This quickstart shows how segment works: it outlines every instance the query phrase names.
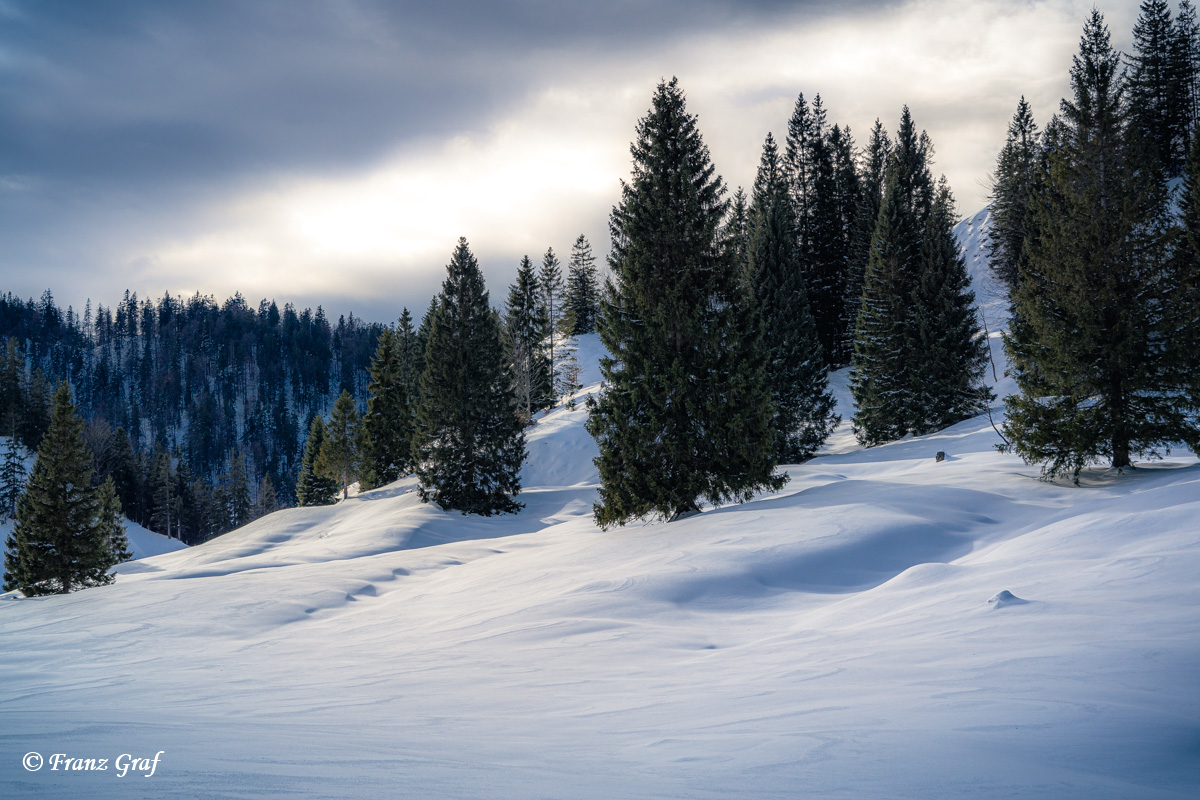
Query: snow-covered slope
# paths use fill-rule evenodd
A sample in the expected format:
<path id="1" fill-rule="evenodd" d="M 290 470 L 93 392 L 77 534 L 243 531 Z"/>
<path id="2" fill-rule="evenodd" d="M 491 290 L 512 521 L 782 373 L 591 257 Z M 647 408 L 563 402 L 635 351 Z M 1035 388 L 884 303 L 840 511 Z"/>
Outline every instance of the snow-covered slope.
<path id="1" fill-rule="evenodd" d="M 116 585 L 63 597 L 0 601 L 0 797 L 834 798 L 951 797 L 1183 798 L 1200 785 L 1200 530 L 1200 467 L 1189 453 L 1123 475 L 1089 472 L 1083 488 L 1038 482 L 1036 469 L 993 450 L 997 437 L 984 418 L 936 434 L 863 451 L 849 442 L 791 471 L 784 492 L 677 522 L 599 531 L 590 520 L 596 477 L 583 407 L 550 411 L 531 432 L 521 514 L 483 519 L 442 512 L 418 502 L 410 478 L 331 507 L 282 511 L 201 546 L 122 565 Z M 154 775 L 23 770 L 23 754 L 151 758 L 164 750 Z M 594 360 L 597 342 L 579 347 Z"/>

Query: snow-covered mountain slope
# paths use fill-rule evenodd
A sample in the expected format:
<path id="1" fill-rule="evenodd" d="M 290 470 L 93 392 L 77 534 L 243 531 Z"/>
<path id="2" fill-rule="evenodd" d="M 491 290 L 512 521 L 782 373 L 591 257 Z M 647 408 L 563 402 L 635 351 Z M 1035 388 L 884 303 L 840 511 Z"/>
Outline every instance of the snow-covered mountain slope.
<path id="1" fill-rule="evenodd" d="M 1036 469 L 993 450 L 998 438 L 984 417 L 936 434 L 863 451 L 847 440 L 811 462 L 790 468 L 791 482 L 780 493 L 676 522 L 599 531 L 590 520 L 596 477 L 583 408 L 547 413 L 531 431 L 521 514 L 484 519 L 444 513 L 418 501 L 410 478 L 328 508 L 281 511 L 206 544 L 123 565 L 116 585 L 60 597 L 0 601 L 0 797 L 838 798 L 1191 797 L 1200 780 L 1200 529 L 1200 466 L 1188 452 L 1124 475 L 1088 472 L 1084 488 L 1039 482 Z M 164 750 L 154 775 L 22 769 L 23 754 L 150 758 Z M 598 343 L 586 337 L 579 348 L 593 379 Z"/>

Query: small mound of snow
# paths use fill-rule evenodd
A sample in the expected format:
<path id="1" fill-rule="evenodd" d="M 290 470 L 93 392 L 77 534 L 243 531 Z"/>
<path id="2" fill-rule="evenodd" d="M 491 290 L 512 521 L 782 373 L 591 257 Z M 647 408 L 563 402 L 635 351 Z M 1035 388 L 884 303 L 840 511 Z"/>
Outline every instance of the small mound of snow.
<path id="1" fill-rule="evenodd" d="M 1017 597 L 1007 590 L 1002 590 L 987 601 L 995 608 L 999 608 L 1012 605 L 1017 605 L 1026 604 L 1030 601 Z"/>

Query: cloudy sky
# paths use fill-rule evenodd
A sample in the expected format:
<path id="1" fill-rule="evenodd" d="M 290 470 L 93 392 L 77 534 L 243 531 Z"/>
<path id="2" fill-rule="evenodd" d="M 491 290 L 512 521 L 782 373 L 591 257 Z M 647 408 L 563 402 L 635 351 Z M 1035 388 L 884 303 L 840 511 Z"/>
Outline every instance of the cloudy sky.
<path id="1" fill-rule="evenodd" d="M 498 303 L 522 253 L 567 252 L 576 235 L 586 234 L 600 255 L 607 251 L 607 216 L 629 167 L 628 143 L 658 80 L 678 75 L 717 165 L 729 185 L 749 185 L 766 132 L 782 137 L 797 93 L 821 94 L 831 121 L 849 125 L 861 143 L 876 116 L 891 130 L 905 103 L 936 144 L 936 170 L 947 174 L 964 215 L 985 204 L 985 179 L 1020 94 L 1028 96 L 1041 123 L 1056 108 L 1091 0 L 814 0 L 500 1 L 266 0 L 192 3 L 0 0 L 0 289 L 30 298 L 49 287 L 61 304 L 114 303 L 126 288 L 158 297 L 165 292 L 268 297 L 386 322 L 405 306 L 422 311 L 436 289 L 457 236 L 468 237 Z M 1118 47 L 1127 47 L 1137 9 L 1135 0 L 1099 0 Z"/>

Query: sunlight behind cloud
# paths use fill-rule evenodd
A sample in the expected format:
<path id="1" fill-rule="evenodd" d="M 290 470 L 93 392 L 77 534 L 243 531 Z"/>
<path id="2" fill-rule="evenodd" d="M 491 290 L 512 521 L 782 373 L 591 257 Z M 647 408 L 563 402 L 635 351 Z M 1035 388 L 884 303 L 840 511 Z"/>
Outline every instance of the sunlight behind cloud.
<path id="1" fill-rule="evenodd" d="M 362 298 L 374 303 L 391 294 L 411 307 L 422 307 L 440 280 L 442 268 L 458 236 L 466 236 L 481 259 L 497 305 L 522 253 L 536 257 L 551 245 L 564 257 L 576 235 L 586 233 L 599 255 L 608 250 L 606 218 L 629 168 L 628 142 L 658 80 L 678 74 L 717 165 L 731 187 L 752 183 L 762 141 L 768 129 L 782 142 L 797 93 L 822 94 L 830 121 L 849 125 L 861 147 L 876 116 L 892 131 L 904 103 L 911 106 L 917 125 L 929 131 L 936 147 L 935 172 L 946 172 L 964 214 L 986 203 L 985 180 L 1019 95 L 1027 95 L 1043 125 L 1066 89 L 1066 76 L 1084 13 L 1082 4 L 985 2 L 921 2 L 870 17 L 834 18 L 806 26 L 735 30 L 680 39 L 650 53 L 544 53 L 533 56 L 548 79 L 500 120 L 447 141 L 409 144 L 362 174 L 288 177 L 272 188 L 235 199 L 199 236 L 139 243 L 127 261 L 143 264 L 145 275 L 187 291 L 199 280 L 218 293 L 240 289 L 249 296 L 300 291 Z M 1109 22 L 1114 31 L 1126 30 L 1132 21 L 1118 15 Z"/>

